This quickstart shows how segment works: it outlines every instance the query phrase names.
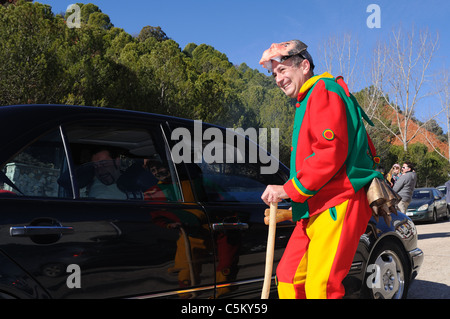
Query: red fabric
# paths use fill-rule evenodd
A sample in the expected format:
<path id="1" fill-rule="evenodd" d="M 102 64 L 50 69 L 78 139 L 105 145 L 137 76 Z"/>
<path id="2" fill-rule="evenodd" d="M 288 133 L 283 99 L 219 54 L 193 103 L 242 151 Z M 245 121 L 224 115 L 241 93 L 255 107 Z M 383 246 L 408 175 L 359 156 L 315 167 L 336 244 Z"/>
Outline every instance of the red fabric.
<path id="1" fill-rule="evenodd" d="M 346 175 L 344 164 L 348 151 L 348 139 L 346 106 L 339 95 L 326 89 L 325 82 L 319 80 L 308 99 L 306 110 L 297 139 L 300 143 L 295 150 L 296 154 L 295 170 L 297 174 L 297 178 L 306 189 L 320 192 L 312 197 L 303 196 L 295 188 L 291 179 L 284 185 L 284 189 L 290 198 L 296 202 L 303 202 L 307 199 L 310 215 L 320 212 L 325 208 L 334 206 L 351 197 L 354 193 L 352 186 Z M 334 133 L 334 137 L 331 141 L 322 136 L 325 130 L 330 130 Z"/>

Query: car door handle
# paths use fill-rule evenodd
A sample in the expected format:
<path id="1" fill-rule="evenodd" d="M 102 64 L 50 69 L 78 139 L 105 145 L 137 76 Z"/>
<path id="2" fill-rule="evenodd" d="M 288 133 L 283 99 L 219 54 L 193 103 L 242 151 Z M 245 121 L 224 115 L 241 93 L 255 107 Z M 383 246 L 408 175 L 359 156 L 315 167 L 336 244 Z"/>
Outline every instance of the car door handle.
<path id="1" fill-rule="evenodd" d="M 74 233 L 74 228 L 70 226 L 11 226 L 10 229 L 10 236 L 15 237 L 23 237 L 41 235 L 55 235 L 70 234 Z"/>
<path id="2" fill-rule="evenodd" d="M 249 227 L 247 223 L 235 222 L 237 223 L 216 223 L 212 224 L 212 227 L 214 231 L 233 230 L 247 230 Z"/>

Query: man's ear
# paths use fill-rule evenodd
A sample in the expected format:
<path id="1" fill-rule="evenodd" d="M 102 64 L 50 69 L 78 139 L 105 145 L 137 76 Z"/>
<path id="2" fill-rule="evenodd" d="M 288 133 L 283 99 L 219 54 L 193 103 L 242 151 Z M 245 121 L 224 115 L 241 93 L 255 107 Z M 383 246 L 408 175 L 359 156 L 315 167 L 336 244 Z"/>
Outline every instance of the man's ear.
<path id="1" fill-rule="evenodd" d="M 301 63 L 302 68 L 305 75 L 309 73 L 311 69 L 310 62 L 306 59 L 304 59 Z"/>

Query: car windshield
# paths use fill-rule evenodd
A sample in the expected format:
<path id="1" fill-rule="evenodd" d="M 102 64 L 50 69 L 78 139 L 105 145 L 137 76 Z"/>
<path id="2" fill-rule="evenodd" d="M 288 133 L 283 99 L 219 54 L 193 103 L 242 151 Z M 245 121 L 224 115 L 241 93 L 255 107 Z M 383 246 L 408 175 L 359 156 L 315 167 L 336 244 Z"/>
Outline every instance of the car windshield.
<path id="1" fill-rule="evenodd" d="M 427 190 L 418 190 L 414 191 L 412 198 L 417 199 L 430 199 L 431 197 L 431 191 Z"/>

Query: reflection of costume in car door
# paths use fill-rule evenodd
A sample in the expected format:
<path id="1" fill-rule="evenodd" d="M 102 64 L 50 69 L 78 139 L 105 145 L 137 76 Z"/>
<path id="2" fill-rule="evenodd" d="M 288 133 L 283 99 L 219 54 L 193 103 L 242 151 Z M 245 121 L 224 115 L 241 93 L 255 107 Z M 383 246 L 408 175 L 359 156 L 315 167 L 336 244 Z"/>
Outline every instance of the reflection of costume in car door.
<path id="1" fill-rule="evenodd" d="M 144 199 L 146 200 L 161 201 L 171 201 L 176 200 L 177 196 L 176 198 L 174 190 L 174 186 L 172 183 L 168 183 L 158 182 L 156 185 L 152 186 L 145 191 L 144 194 Z"/>
<path id="2" fill-rule="evenodd" d="M 175 229 L 179 231 L 179 237 L 177 241 L 177 247 L 174 259 L 174 266 L 168 269 L 169 273 L 177 273 L 179 285 L 180 288 L 186 288 L 198 284 L 200 280 L 200 274 L 202 270 L 202 257 L 206 252 L 206 241 L 208 233 L 208 224 L 204 217 L 203 212 L 196 209 L 177 209 L 179 210 L 161 211 L 152 212 L 152 219 L 156 222 L 170 218 L 170 222 L 165 223 L 164 227 Z M 161 201 L 176 201 L 174 184 L 170 183 L 158 182 L 158 184 L 151 187 L 143 193 L 146 200 Z M 193 202 L 193 196 L 190 187 L 189 181 L 185 180 L 181 182 L 185 202 Z M 187 298 L 191 297 L 190 293 L 181 296 Z"/>
<path id="3" fill-rule="evenodd" d="M 231 282 L 237 277 L 239 256 L 238 252 L 241 246 L 241 232 L 232 230 L 214 231 L 214 236 L 215 250 L 217 255 L 216 276 L 216 281 L 218 284 Z M 196 164 L 188 165 L 193 188 L 198 197 L 198 201 L 214 202 L 229 201 L 236 202 L 236 199 L 232 196 L 218 183 L 219 173 L 215 176 L 204 176 L 200 167 Z M 216 289 L 216 297 L 222 296 L 236 287 L 226 285 Z M 182 187 L 185 198 L 194 198 L 192 193 L 186 196 L 186 190 L 191 189 L 187 187 L 183 187 L 183 180 Z M 211 219 L 225 221 L 222 216 L 215 216 Z M 235 216 L 225 216 L 230 218 L 235 221 Z"/>
<path id="4" fill-rule="evenodd" d="M 335 79 L 327 73 L 320 76 L 314 76 L 303 85 L 299 93 L 293 131 L 290 178 L 283 188 L 292 200 L 293 219 L 298 222 L 292 235 L 277 269 L 278 290 L 280 298 L 341 298 L 345 293 L 342 282 L 349 270 L 361 236 L 364 232 L 372 213 L 368 203 L 364 187 L 368 183 L 375 177 L 382 178 L 381 174 L 374 170 L 377 159 L 374 155 L 373 145 L 369 141 L 361 117 L 370 122 L 354 98 L 349 92 L 341 77 Z"/>

